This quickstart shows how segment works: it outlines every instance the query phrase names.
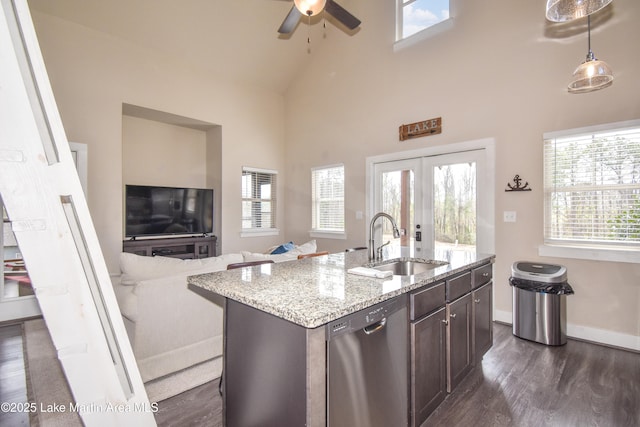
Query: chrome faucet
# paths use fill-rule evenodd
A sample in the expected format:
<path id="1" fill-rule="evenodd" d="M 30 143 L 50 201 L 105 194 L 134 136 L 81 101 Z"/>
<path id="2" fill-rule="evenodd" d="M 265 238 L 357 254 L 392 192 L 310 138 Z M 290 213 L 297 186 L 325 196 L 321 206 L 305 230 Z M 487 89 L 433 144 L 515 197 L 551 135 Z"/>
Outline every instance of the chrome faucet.
<path id="1" fill-rule="evenodd" d="M 381 260 L 382 256 L 382 247 L 387 245 L 389 242 L 380 246 L 379 252 L 376 251 L 374 239 L 374 230 L 373 232 L 375 222 L 378 218 L 383 217 L 389 219 L 392 225 L 393 229 L 393 234 L 394 238 L 400 237 L 400 233 L 398 229 L 397 225 L 394 219 L 388 213 L 380 212 L 374 215 L 370 223 L 369 255 L 369 261 Z"/>

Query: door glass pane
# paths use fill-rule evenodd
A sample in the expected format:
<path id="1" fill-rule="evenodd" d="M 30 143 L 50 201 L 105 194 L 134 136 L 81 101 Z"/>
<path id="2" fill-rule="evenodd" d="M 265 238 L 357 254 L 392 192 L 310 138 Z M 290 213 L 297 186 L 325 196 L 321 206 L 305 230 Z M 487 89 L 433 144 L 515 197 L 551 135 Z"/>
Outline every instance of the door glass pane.
<path id="1" fill-rule="evenodd" d="M 476 238 L 476 162 L 463 163 L 434 166 L 434 178 L 433 197 L 435 249 L 475 250 Z"/>
<path id="2" fill-rule="evenodd" d="M 381 175 L 381 201 L 382 211 L 390 215 L 395 219 L 401 234 L 400 238 L 394 240 L 393 231 L 390 221 L 386 220 L 380 220 L 382 227 L 382 239 L 380 245 L 389 241 L 391 247 L 399 246 L 408 247 L 413 249 L 415 243 L 412 233 L 414 222 L 414 207 L 415 203 L 414 194 L 414 182 L 415 178 L 413 170 L 408 169 L 384 172 Z"/>

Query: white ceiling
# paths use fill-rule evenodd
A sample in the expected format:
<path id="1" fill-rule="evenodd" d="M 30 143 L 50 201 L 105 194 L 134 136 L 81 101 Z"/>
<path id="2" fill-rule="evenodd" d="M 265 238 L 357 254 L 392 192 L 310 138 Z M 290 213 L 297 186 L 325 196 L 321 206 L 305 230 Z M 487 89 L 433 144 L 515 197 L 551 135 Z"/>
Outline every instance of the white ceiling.
<path id="1" fill-rule="evenodd" d="M 267 87 L 282 93 L 297 72 L 305 67 L 311 56 L 307 48 L 308 25 L 302 22 L 290 38 L 284 38 L 276 32 L 294 2 L 285 0 L 27 0 L 33 10 L 55 16 L 175 57 L 228 79 L 238 80 Z M 319 34 L 321 23 L 315 23 L 310 30 Z M 348 8 L 349 0 L 342 0 L 341 5 Z"/>

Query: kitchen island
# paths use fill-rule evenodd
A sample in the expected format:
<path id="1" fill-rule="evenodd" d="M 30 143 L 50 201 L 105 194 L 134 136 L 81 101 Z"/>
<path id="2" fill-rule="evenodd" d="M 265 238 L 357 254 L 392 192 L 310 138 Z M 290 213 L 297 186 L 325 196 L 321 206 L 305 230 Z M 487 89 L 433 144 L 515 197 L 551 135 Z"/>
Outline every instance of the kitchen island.
<path id="1" fill-rule="evenodd" d="M 224 417 L 227 427 L 249 425 L 294 425 L 327 426 L 327 353 L 329 334 L 329 324 L 344 317 L 375 306 L 400 299 L 400 304 L 413 303 L 413 294 L 447 283 L 447 279 L 464 275 L 493 262 L 494 256 L 458 251 L 446 251 L 421 257 L 447 262 L 419 275 L 374 278 L 349 274 L 347 270 L 367 264 L 367 251 L 362 250 L 275 264 L 268 264 L 235 270 L 192 276 L 188 278 L 189 288 L 205 297 L 215 294 L 225 297 Z M 407 359 L 407 385 L 412 382 Z M 443 285 L 442 306 L 445 296 Z M 385 258 L 395 258 L 393 253 Z"/>

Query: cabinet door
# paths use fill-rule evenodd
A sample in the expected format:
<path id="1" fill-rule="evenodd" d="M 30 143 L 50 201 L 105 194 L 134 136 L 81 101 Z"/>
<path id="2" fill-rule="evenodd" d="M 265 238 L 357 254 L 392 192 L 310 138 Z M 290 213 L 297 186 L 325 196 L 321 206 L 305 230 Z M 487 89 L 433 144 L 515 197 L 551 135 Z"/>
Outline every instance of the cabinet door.
<path id="1" fill-rule="evenodd" d="M 445 316 L 445 307 L 411 324 L 411 426 L 418 427 L 433 412 L 446 396 L 446 363 L 445 340 L 446 333 Z"/>
<path id="2" fill-rule="evenodd" d="M 473 347 L 474 355 L 473 359 L 475 364 L 479 363 L 484 355 L 491 347 L 493 343 L 492 322 L 492 282 L 490 282 L 472 292 L 473 304 Z"/>
<path id="3" fill-rule="evenodd" d="M 447 324 L 447 391 L 451 392 L 466 375 L 472 367 L 472 354 L 471 341 L 472 305 L 471 293 L 462 297 L 446 305 Z"/>

